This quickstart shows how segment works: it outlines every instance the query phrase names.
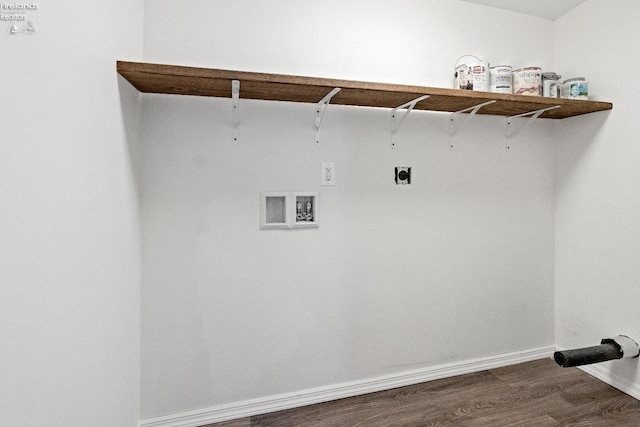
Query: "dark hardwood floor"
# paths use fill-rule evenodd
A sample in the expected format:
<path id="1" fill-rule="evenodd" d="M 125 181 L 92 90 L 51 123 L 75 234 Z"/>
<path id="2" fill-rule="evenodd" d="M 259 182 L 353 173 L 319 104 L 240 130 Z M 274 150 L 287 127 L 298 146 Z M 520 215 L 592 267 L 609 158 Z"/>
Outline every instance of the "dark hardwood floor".
<path id="1" fill-rule="evenodd" d="M 424 383 L 371 394 L 214 424 L 202 427 L 294 426 L 349 427 L 425 426 L 429 427 L 506 426 L 526 426 L 545 427 L 549 426 L 578 427 L 596 426 L 617 427 L 640 427 L 640 401 L 627 395 L 575 368 L 561 368 L 549 359 L 542 360 Z"/>

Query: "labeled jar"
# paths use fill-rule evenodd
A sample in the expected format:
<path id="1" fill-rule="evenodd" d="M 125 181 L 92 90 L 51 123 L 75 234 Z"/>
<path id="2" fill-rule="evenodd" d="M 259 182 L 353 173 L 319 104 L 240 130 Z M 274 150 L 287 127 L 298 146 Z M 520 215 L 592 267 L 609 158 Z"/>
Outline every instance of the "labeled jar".
<path id="1" fill-rule="evenodd" d="M 560 87 L 560 97 L 567 99 L 577 99 L 588 100 L 588 88 L 589 84 L 584 77 L 577 77 L 565 80 L 564 80 L 562 85 Z"/>

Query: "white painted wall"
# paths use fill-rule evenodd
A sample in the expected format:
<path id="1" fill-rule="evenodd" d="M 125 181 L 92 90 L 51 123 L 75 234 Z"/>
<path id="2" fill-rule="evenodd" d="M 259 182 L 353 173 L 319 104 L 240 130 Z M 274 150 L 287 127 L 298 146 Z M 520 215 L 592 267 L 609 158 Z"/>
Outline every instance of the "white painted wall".
<path id="1" fill-rule="evenodd" d="M 589 0 L 556 22 L 554 35 L 555 63 L 568 76 L 585 76 L 590 82 L 590 90 L 596 98 L 612 101 L 615 108 L 610 112 L 562 121 L 558 126 L 558 167 L 556 211 L 556 342 L 559 347 L 568 348 L 596 345 L 601 338 L 625 334 L 640 340 L 640 313 L 636 307 L 640 297 L 638 282 L 640 275 L 640 222 L 640 199 L 638 191 L 640 187 L 640 145 L 638 139 L 640 124 L 635 115 L 637 99 L 633 84 L 633 72 L 640 64 L 637 55 L 631 54 L 630 40 L 637 40 L 640 35 L 637 23 L 640 18 L 640 4 L 631 0 L 616 1 L 613 8 L 609 2 Z M 637 359 L 612 362 L 598 366 L 625 382 L 635 386 L 637 396 L 640 389 L 640 372 Z"/>
<path id="2" fill-rule="evenodd" d="M 331 0 L 320 3 L 311 0 L 227 1 L 190 0 L 187 6 L 178 7 L 168 0 L 146 0 L 145 5 L 145 61 L 262 72 L 291 74 L 443 87 L 452 85 L 454 64 L 460 55 L 473 54 L 494 64 L 509 64 L 515 67 L 538 66 L 546 69 L 552 65 L 552 21 L 454 0 L 405 0 L 397 2 L 359 0 L 346 2 Z"/>
<path id="3" fill-rule="evenodd" d="M 138 426 L 139 413 L 140 227 L 134 164 L 140 117 L 138 95 L 124 84 L 120 89 L 115 70 L 116 58 L 140 58 L 142 45 L 142 3 L 120 0 L 115 2 L 62 0 L 55 2 L 39 2 L 39 11 L 32 13 L 39 32 L 30 36 L 8 34 L 9 23 L 0 21 L 1 81 L 0 112 L 2 127 L 0 138 L 0 404 L 0 426 Z"/>
<path id="4" fill-rule="evenodd" d="M 396 150 L 390 149 L 389 110 L 330 106 L 324 118 L 322 145 L 313 144 L 314 105 L 241 101 L 239 146 L 230 145 L 231 101 L 146 94 L 143 103 L 144 166 L 142 183 L 143 255 L 142 374 L 142 419 L 251 399 L 553 344 L 554 202 L 555 153 L 552 124 L 542 120 L 515 138 L 512 152 L 505 152 L 505 118 L 479 117 L 456 137 L 454 151 L 449 150 L 448 115 L 414 112 L 402 126 Z M 157 0 L 145 2 L 145 60 L 154 62 L 449 87 L 456 58 L 470 52 L 496 63 L 552 67 L 552 22 L 461 2 L 433 1 L 374 2 L 366 1 L 190 1 L 188 7 L 175 7 L 175 2 Z M 321 191 L 322 221 L 318 230 L 290 231 L 259 231 L 260 191 L 305 190 Z M 320 188 L 320 162 L 336 162 L 337 186 Z M 413 166 L 414 184 L 397 188 L 393 181 L 394 166 Z"/>

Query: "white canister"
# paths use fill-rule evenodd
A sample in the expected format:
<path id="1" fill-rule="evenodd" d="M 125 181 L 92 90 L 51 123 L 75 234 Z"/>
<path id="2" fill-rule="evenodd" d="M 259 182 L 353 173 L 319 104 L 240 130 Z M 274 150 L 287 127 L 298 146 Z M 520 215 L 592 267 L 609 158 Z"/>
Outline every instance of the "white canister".
<path id="1" fill-rule="evenodd" d="M 540 67 L 526 67 L 528 68 L 523 68 L 513 71 L 513 94 L 517 95 L 536 96 L 541 96 L 542 92 L 542 75 Z"/>
<path id="2" fill-rule="evenodd" d="M 479 91 L 489 91 L 490 84 L 489 69 L 489 63 L 480 61 L 466 64 L 463 64 L 456 67 L 454 76 L 456 89 Z"/>
<path id="3" fill-rule="evenodd" d="M 560 97 L 568 99 L 577 99 L 588 100 L 588 82 L 582 77 L 577 77 L 579 78 L 566 79 L 560 87 Z"/>
<path id="4" fill-rule="evenodd" d="M 512 94 L 513 90 L 512 83 L 512 67 L 507 65 L 498 65 L 490 68 L 490 91 L 495 93 L 499 93 Z"/>

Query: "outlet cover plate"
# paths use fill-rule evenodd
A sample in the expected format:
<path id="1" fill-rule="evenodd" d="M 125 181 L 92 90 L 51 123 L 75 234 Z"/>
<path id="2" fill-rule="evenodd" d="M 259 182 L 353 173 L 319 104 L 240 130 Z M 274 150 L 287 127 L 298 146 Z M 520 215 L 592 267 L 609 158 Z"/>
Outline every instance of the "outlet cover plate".
<path id="1" fill-rule="evenodd" d="M 321 163 L 321 186 L 335 186 L 335 163 Z"/>

